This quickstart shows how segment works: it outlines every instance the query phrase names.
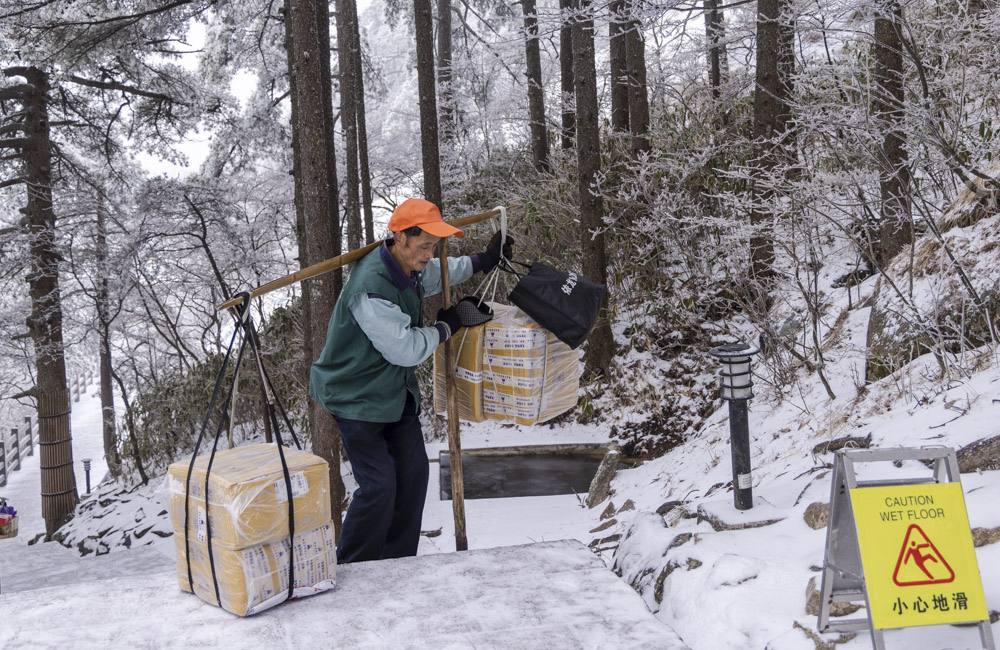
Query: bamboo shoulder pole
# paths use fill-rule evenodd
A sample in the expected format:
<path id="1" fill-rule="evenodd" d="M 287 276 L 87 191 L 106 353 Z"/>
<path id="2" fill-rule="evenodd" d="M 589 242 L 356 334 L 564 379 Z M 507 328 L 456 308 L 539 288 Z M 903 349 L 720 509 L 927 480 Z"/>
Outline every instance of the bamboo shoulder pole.
<path id="1" fill-rule="evenodd" d="M 468 551 L 464 498 L 464 483 L 459 426 L 455 355 L 451 336 L 444 343 L 445 388 L 449 453 L 451 490 L 455 528 L 456 551 Z M 442 304 L 445 309 L 451 307 L 448 260 L 448 237 L 444 237 L 440 245 L 440 262 L 442 289 Z"/>
<path id="2" fill-rule="evenodd" d="M 381 240 L 367 245 L 361 248 L 315 264 L 263 285 L 253 290 L 250 295 L 254 298 L 286 286 L 329 272 L 358 260 L 382 244 Z M 452 226 L 460 228 L 467 225 L 471 225 L 501 214 L 497 208 L 486 212 L 461 217 L 448 222 Z M 239 304 L 243 301 L 242 296 L 237 296 L 217 305 L 216 310 L 220 311 Z"/>

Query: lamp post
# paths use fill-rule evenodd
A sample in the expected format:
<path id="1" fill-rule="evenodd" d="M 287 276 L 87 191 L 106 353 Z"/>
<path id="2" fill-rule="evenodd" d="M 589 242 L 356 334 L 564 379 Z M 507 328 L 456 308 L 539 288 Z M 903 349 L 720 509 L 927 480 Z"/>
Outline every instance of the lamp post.
<path id="1" fill-rule="evenodd" d="M 90 495 L 91 489 L 90 480 L 91 458 L 83 458 L 82 461 L 84 467 L 86 479 L 86 494 Z"/>
<path id="2" fill-rule="evenodd" d="M 737 510 L 747 510 L 753 507 L 752 490 L 752 481 L 749 444 L 748 401 L 753 396 L 750 358 L 760 350 L 743 343 L 733 343 L 714 347 L 708 353 L 718 359 L 722 365 L 720 374 L 723 399 L 729 402 L 731 445 L 734 496 L 734 504 Z"/>

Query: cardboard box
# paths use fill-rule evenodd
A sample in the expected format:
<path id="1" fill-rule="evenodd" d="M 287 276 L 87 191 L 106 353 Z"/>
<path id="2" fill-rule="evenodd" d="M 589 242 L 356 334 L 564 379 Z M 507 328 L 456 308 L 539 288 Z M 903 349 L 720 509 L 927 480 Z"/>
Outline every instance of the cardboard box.
<path id="1" fill-rule="evenodd" d="M 206 542 L 210 525 L 213 547 L 240 549 L 286 538 L 288 534 L 288 496 L 277 446 L 273 444 L 252 444 L 216 452 L 213 463 L 208 488 L 209 495 L 207 513 L 205 502 L 205 476 L 210 454 L 202 454 L 196 459 L 190 485 L 191 494 L 188 503 L 188 528 L 192 538 Z M 332 520 L 331 511 L 328 464 L 317 455 L 291 448 L 283 448 L 291 479 L 296 530 L 309 530 Z M 189 459 L 172 464 L 168 469 L 168 487 L 171 519 L 175 534 L 183 538 L 185 515 L 185 490 Z"/>
<path id="2" fill-rule="evenodd" d="M 457 360 L 456 383 L 459 390 L 459 418 L 479 422 L 485 419 L 513 421 L 527 426 L 548 420 L 576 406 L 580 372 L 579 355 L 516 307 L 492 303 L 495 319 L 470 331 L 479 331 L 473 336 L 467 337 Z M 436 350 L 434 371 L 435 409 L 437 413 L 445 413 L 444 394 L 445 382 L 442 364 L 443 352 Z M 466 330 L 459 330 L 456 337 Z"/>
<path id="3" fill-rule="evenodd" d="M 212 544 L 212 555 L 218 587 L 217 601 L 207 543 L 197 540 L 193 535 L 189 538 L 191 575 L 194 585 L 193 592 L 208 603 L 220 605 L 223 609 L 240 616 L 252 615 L 283 602 L 287 597 L 290 557 L 294 562 L 294 598 L 309 596 L 334 587 L 336 574 L 336 549 L 332 522 L 328 521 L 321 526 L 295 533 L 294 552 L 290 552 L 287 536 L 283 539 L 242 549 L 228 549 Z M 177 554 L 177 572 L 180 589 L 192 593 L 191 582 L 188 578 L 188 567 L 184 535 L 174 535 Z"/>
<path id="4" fill-rule="evenodd" d="M 485 419 L 482 407 L 482 352 L 484 325 L 471 328 L 460 328 L 451 339 L 456 357 L 455 383 L 458 394 L 459 410 L 459 419 L 478 423 Z M 435 349 L 433 370 L 434 380 L 433 396 L 435 413 L 442 414 L 447 410 L 445 389 L 444 358 L 444 349 L 442 345 Z"/>

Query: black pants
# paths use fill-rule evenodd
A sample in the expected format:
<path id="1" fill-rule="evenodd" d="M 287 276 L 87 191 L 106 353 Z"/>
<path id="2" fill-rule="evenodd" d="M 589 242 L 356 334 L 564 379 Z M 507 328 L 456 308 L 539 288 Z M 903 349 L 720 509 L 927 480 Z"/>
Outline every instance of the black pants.
<path id="1" fill-rule="evenodd" d="M 336 418 L 348 458 L 359 486 L 347 511 L 338 548 L 338 563 L 345 563 L 416 555 L 427 488 L 429 466 L 421 428 L 412 396 L 408 395 L 401 420 L 391 423 L 382 423 Z"/>

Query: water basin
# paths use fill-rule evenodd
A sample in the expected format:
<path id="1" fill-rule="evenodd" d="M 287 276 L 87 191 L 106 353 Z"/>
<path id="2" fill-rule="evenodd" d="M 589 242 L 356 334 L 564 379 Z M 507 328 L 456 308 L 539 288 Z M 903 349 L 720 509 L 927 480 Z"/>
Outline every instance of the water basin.
<path id="1" fill-rule="evenodd" d="M 465 450 L 462 454 L 464 493 L 466 499 L 537 496 L 567 494 L 586 494 L 606 450 L 603 445 L 568 445 L 537 447 L 528 446 L 497 449 Z M 448 452 L 441 452 L 439 457 L 440 469 L 440 499 L 451 500 L 451 482 L 450 459 Z"/>

